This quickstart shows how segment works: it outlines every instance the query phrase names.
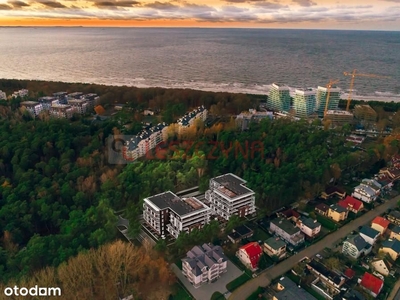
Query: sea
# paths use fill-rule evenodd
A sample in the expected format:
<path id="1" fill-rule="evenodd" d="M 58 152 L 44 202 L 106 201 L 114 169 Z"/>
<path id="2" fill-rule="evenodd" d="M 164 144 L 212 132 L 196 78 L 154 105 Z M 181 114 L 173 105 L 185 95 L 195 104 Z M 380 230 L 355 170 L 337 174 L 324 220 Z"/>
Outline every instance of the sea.
<path id="1" fill-rule="evenodd" d="M 271 83 L 278 82 L 294 88 L 304 88 L 324 86 L 332 79 L 339 80 L 337 85 L 344 90 L 349 89 L 350 77 L 342 74 L 357 69 L 358 73 L 388 76 L 384 78 L 361 76 L 355 78 L 354 88 L 358 94 L 395 96 L 400 94 L 400 32 L 365 31 L 305 30 L 201 28 L 112 28 L 56 27 L 48 28 L 0 27 L 0 78 L 92 83 L 110 85 L 120 85 L 144 87 L 188 88 L 201 90 L 259 94 L 266 93 Z"/>

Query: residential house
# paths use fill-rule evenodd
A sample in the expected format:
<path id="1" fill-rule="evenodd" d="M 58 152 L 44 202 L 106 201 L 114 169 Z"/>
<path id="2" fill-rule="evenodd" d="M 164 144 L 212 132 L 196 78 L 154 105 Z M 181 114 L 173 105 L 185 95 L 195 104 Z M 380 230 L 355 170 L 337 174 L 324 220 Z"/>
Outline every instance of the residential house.
<path id="1" fill-rule="evenodd" d="M 395 239 L 400 241 L 400 226 L 392 224 L 389 225 L 390 235 L 390 239 Z"/>
<path id="2" fill-rule="evenodd" d="M 273 297 L 272 299 L 275 300 L 289 300 L 293 299 L 300 300 L 315 300 L 317 299 L 303 289 L 299 287 L 298 286 L 298 285 L 288 278 L 286 277 L 282 277 L 278 282 L 275 288 L 277 292 L 276 293 Z"/>
<path id="3" fill-rule="evenodd" d="M 195 228 L 201 228 L 210 221 L 211 209 L 196 198 L 195 197 L 181 198 L 170 191 L 148 197 L 144 199 L 143 208 L 143 218 L 145 222 L 151 229 L 155 233 L 162 238 L 165 239 L 168 233 L 173 237 L 177 238 L 181 232 L 190 233 Z"/>
<path id="4" fill-rule="evenodd" d="M 370 295 L 376 298 L 382 289 L 384 284 L 382 280 L 367 272 L 365 272 L 365 273 L 361 280 L 360 285 L 363 289 L 367 291 Z"/>
<path id="5" fill-rule="evenodd" d="M 392 211 L 387 215 L 387 219 L 392 223 L 398 225 L 400 225 L 400 212 L 395 210 L 393 211 Z"/>
<path id="6" fill-rule="evenodd" d="M 266 254 L 271 257 L 276 257 L 277 259 L 281 259 L 285 257 L 286 255 L 286 243 L 279 238 L 277 237 L 272 237 L 264 241 L 263 248 L 263 249 Z"/>
<path id="7" fill-rule="evenodd" d="M 236 254 L 236 255 L 245 266 L 253 272 L 257 270 L 259 261 L 263 253 L 263 251 L 261 247 L 258 243 L 259 242 L 251 242 L 239 248 Z"/>
<path id="8" fill-rule="evenodd" d="M 296 225 L 305 235 L 311 238 L 313 238 L 318 235 L 321 229 L 321 224 L 315 220 L 305 217 L 302 216 L 297 220 Z"/>
<path id="9" fill-rule="evenodd" d="M 378 216 L 372 221 L 371 226 L 372 228 L 380 232 L 381 235 L 383 235 L 387 229 L 390 223 L 388 220 L 380 216 Z"/>
<path id="10" fill-rule="evenodd" d="M 400 177 L 400 170 L 396 167 L 392 167 L 388 168 L 384 168 L 379 171 L 379 174 L 386 175 L 393 181 L 398 180 Z"/>
<path id="11" fill-rule="evenodd" d="M 348 215 L 348 210 L 336 204 L 334 204 L 329 207 L 328 214 L 327 216 L 337 222 L 347 219 Z"/>
<path id="12" fill-rule="evenodd" d="M 382 186 L 377 180 L 373 179 L 363 179 L 361 183 L 370 187 L 374 190 L 375 193 L 379 194 L 381 189 L 382 189 Z"/>
<path id="13" fill-rule="evenodd" d="M 357 274 L 356 273 L 353 269 L 349 268 L 347 268 L 344 273 L 343 273 L 346 278 L 350 279 L 355 278 L 353 277 Z"/>
<path id="14" fill-rule="evenodd" d="M 323 203 L 321 203 L 317 205 L 316 204 L 315 211 L 318 213 L 324 216 L 328 216 L 329 206 Z"/>
<path id="15" fill-rule="evenodd" d="M 311 260 L 307 265 L 307 269 L 326 284 L 338 289 L 345 283 L 346 279 L 338 273 L 331 270 L 321 263 L 315 260 Z"/>
<path id="16" fill-rule="evenodd" d="M 283 218 L 279 219 L 275 219 L 270 222 L 270 231 L 280 237 L 293 246 L 296 247 L 304 243 L 304 236 L 300 229 L 294 225 L 289 221 Z"/>
<path id="17" fill-rule="evenodd" d="M 368 226 L 362 226 L 359 233 L 364 239 L 365 241 L 371 245 L 374 245 L 380 235 L 380 232 L 377 230 Z"/>
<path id="18" fill-rule="evenodd" d="M 383 242 L 379 250 L 380 254 L 382 252 L 388 254 L 394 262 L 395 261 L 396 261 L 400 254 L 400 241 L 396 240 L 398 239 L 391 240 L 393 239 L 390 239 Z"/>
<path id="19" fill-rule="evenodd" d="M 383 259 L 375 258 L 371 263 L 373 270 L 385 276 L 388 276 L 390 273 L 391 264 L 387 259 Z"/>
<path id="20" fill-rule="evenodd" d="M 365 296 L 356 290 L 354 289 L 350 289 L 342 296 L 342 300 L 366 300 Z"/>
<path id="21" fill-rule="evenodd" d="M 355 259 L 359 258 L 362 255 L 366 255 L 370 253 L 372 249 L 371 245 L 367 243 L 363 237 L 361 235 L 357 234 L 358 235 L 349 236 L 343 243 L 342 249 L 342 253 L 351 257 Z"/>
<path id="22" fill-rule="evenodd" d="M 340 199 L 344 198 L 346 194 L 345 190 L 339 187 L 335 186 L 328 186 L 321 194 L 321 198 L 326 199 L 328 199 L 334 196 L 338 196 Z"/>
<path id="23" fill-rule="evenodd" d="M 210 207 L 215 215 L 217 215 L 228 221 L 232 215 L 237 215 L 240 217 L 250 216 L 256 213 L 255 200 L 255 192 L 246 187 L 246 181 L 239 177 L 231 173 L 230 173 L 213 178 L 211 178 L 209 184 L 209 190 L 206 191 L 205 196 L 206 201 L 210 203 Z"/>
<path id="24" fill-rule="evenodd" d="M 233 243 L 237 243 L 244 239 L 249 238 L 252 236 L 253 236 L 254 232 L 253 230 L 244 225 L 237 227 L 232 230 L 232 233 L 228 234 L 228 239 L 230 239 Z"/>
<path id="25" fill-rule="evenodd" d="M 393 183 L 391 178 L 386 174 L 379 174 L 375 175 L 375 180 L 382 186 L 381 190 L 391 190 L 393 186 Z"/>
<path id="26" fill-rule="evenodd" d="M 343 200 L 339 201 L 337 204 L 342 207 L 356 214 L 362 210 L 364 209 L 364 207 L 363 202 L 354 198 L 350 196 L 348 196 Z"/>
<path id="27" fill-rule="evenodd" d="M 371 186 L 362 183 L 354 188 L 352 195 L 355 198 L 363 201 L 367 203 L 370 203 L 376 200 L 379 195 L 379 192 L 375 191 Z"/>
<path id="28" fill-rule="evenodd" d="M 277 216 L 283 218 L 285 218 L 294 222 L 296 222 L 300 216 L 300 214 L 296 211 L 293 209 L 287 209 L 289 210 L 282 211 L 277 213 Z"/>
<path id="29" fill-rule="evenodd" d="M 216 281 L 223 273 L 227 272 L 227 259 L 222 250 L 221 246 L 215 246 L 211 244 L 204 244 L 201 246 L 194 246 L 191 250 L 187 252 L 187 257 L 182 260 L 182 272 L 183 274 L 195 288 L 197 288 L 206 283 L 210 283 Z"/>

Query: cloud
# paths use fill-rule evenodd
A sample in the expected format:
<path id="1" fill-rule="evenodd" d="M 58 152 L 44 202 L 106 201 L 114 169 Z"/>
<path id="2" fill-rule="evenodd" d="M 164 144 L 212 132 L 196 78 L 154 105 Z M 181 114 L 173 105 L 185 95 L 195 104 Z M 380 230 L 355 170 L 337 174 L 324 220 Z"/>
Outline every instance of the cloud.
<path id="1" fill-rule="evenodd" d="M 41 0 L 43 1 L 39 1 L 35 2 L 38 3 L 49 8 L 67 8 L 67 6 L 66 6 L 61 3 L 56 1 L 46 0 Z"/>
<path id="2" fill-rule="evenodd" d="M 168 2 L 161 2 L 157 1 L 155 2 L 146 4 L 145 7 L 148 7 L 153 8 L 159 10 L 163 10 L 176 9 L 180 7 L 178 6 Z"/>
<path id="3" fill-rule="evenodd" d="M 123 0 L 121 1 L 104 1 L 94 2 L 94 6 L 101 8 L 107 8 L 124 7 L 131 7 L 135 6 L 140 5 L 140 2 L 134 1 L 127 1 Z"/>
<path id="4" fill-rule="evenodd" d="M 3 10 L 11 10 L 14 9 L 10 6 L 6 4 L 1 4 L 0 2 L 0 11 Z"/>
<path id="5" fill-rule="evenodd" d="M 15 0 L 17 1 L 8 1 L 8 4 L 12 5 L 13 8 L 20 8 L 27 7 L 31 6 L 29 4 L 22 1 Z"/>
<path id="6" fill-rule="evenodd" d="M 292 2 L 297 4 L 301 6 L 307 7 L 317 5 L 317 3 L 316 3 L 311 0 L 292 0 Z"/>
<path id="7" fill-rule="evenodd" d="M 381 0 L 384 1 L 389 2 L 400 3 L 400 0 Z"/>

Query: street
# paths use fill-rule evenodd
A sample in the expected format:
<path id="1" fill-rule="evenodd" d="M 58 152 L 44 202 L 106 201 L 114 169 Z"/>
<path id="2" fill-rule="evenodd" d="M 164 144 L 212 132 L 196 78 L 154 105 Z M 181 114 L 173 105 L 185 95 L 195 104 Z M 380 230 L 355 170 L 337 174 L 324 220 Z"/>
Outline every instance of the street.
<path id="1" fill-rule="evenodd" d="M 292 256 L 271 268 L 266 270 L 257 277 L 247 282 L 232 293 L 228 300 L 243 300 L 250 296 L 259 286 L 265 287 L 269 285 L 272 280 L 286 273 L 304 257 L 312 257 L 327 247 L 330 248 L 348 235 L 353 231 L 358 229 L 358 227 L 369 223 L 377 216 L 383 214 L 387 209 L 396 207 L 397 203 L 400 199 L 400 195 L 388 201 L 347 224 L 335 232 L 330 234 L 320 241 L 310 246 L 299 253 Z"/>

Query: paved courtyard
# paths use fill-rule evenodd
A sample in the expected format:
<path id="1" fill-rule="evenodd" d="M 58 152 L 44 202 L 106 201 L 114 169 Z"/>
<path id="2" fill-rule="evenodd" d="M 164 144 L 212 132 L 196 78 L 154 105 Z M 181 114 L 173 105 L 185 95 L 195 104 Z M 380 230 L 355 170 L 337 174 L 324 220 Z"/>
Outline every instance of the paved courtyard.
<path id="1" fill-rule="evenodd" d="M 230 282 L 238 277 L 244 273 L 235 266 L 232 262 L 228 260 L 227 265 L 227 272 L 222 275 L 216 282 L 208 284 L 203 285 L 198 288 L 194 288 L 189 282 L 183 275 L 181 270 L 174 264 L 172 265 L 172 269 L 175 274 L 185 287 L 196 300 L 209 300 L 214 292 L 218 291 L 223 294 L 227 293 L 226 285 Z"/>

